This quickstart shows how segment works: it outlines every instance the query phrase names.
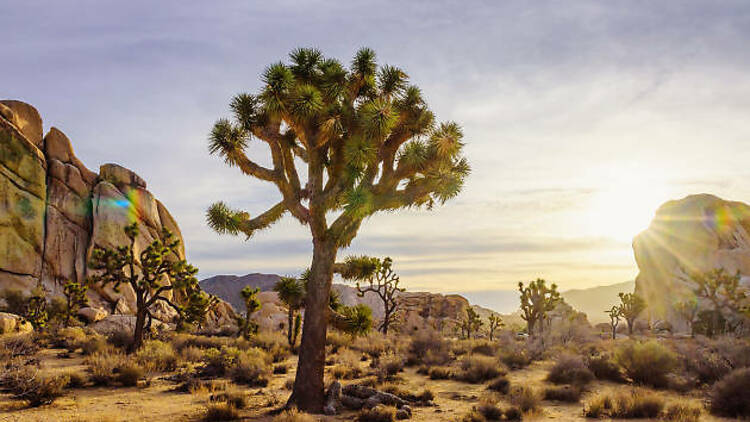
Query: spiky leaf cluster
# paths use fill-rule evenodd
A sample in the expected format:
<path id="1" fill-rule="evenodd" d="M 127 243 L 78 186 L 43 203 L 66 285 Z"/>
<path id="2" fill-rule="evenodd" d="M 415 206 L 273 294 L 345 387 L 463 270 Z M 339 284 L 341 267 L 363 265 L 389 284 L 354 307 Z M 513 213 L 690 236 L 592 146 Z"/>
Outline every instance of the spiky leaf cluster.
<path id="1" fill-rule="evenodd" d="M 555 308 L 562 300 L 555 284 L 547 285 L 545 279 L 537 279 L 528 283 L 525 287 L 523 282 L 519 282 L 519 287 L 522 317 L 527 323 L 528 334 L 535 335 L 534 330 L 537 325 L 541 328 L 541 323 L 546 317 L 547 313 Z"/>
<path id="2" fill-rule="evenodd" d="M 463 135 L 460 125 L 450 122 L 436 124 L 419 88 L 411 84 L 405 71 L 390 65 L 378 66 L 373 51 L 365 48 L 358 51 L 348 66 L 313 49 L 297 49 L 290 54 L 288 62 L 278 62 L 267 67 L 261 76 L 262 86 L 258 92 L 237 94 L 230 103 L 233 118 L 217 120 L 209 137 L 209 151 L 245 174 L 275 184 L 283 197 L 273 208 L 254 218 L 248 213 L 232 209 L 220 202 L 210 207 L 207 213 L 208 224 L 219 233 L 252 235 L 254 231 L 266 228 L 288 213 L 311 228 L 314 236 L 334 239 L 337 246 L 347 246 L 356 234 L 363 219 L 379 211 L 415 207 L 430 207 L 456 197 L 471 169 L 462 155 Z M 260 142 L 270 151 L 271 166 L 264 166 L 250 159 L 250 152 Z M 337 218 L 329 225 L 325 217 L 333 211 Z"/>

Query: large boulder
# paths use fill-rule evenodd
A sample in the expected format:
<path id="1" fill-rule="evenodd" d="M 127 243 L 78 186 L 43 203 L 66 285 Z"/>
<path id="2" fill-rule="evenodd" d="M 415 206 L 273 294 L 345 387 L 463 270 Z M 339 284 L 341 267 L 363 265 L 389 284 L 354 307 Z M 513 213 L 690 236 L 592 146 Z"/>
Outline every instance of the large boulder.
<path id="1" fill-rule="evenodd" d="M 0 312 L 0 335 L 4 334 L 23 333 L 29 332 L 33 330 L 33 328 L 30 323 L 23 318 L 17 315 L 9 313 Z"/>
<path id="2" fill-rule="evenodd" d="M 93 330 L 99 334 L 108 336 L 122 332 L 133 333 L 135 329 L 136 317 L 132 315 L 109 315 L 103 319 L 90 325 Z M 153 330 L 160 331 L 170 329 L 169 325 L 157 320 L 153 320 L 151 327 Z"/>
<path id="3" fill-rule="evenodd" d="M 0 100 L 0 104 L 5 108 L 0 114 L 18 128 L 25 137 L 37 147 L 41 147 L 42 143 L 43 129 L 41 116 L 33 106 L 23 102 L 15 100 Z"/>
<path id="4" fill-rule="evenodd" d="M 636 279 L 635 291 L 647 300 L 650 319 L 668 321 L 680 332 L 688 328 L 674 313 L 673 304 L 693 294 L 691 284 L 686 281 L 686 273 L 706 271 L 722 267 L 731 273 L 739 271 L 743 278 L 742 282 L 746 285 L 750 274 L 750 208 L 747 204 L 725 200 L 709 194 L 690 195 L 682 199 L 667 202 L 658 209 L 649 227 L 634 238 L 633 244 L 634 255 L 640 272 Z"/>

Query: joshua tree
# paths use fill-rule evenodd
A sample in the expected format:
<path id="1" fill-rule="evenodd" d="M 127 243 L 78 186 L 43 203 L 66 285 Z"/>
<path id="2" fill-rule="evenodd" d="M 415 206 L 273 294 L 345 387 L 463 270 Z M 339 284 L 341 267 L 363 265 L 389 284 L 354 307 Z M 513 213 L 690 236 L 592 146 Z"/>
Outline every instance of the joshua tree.
<path id="1" fill-rule="evenodd" d="M 291 277 L 281 277 L 279 281 L 275 284 L 274 289 L 278 294 L 279 298 L 286 307 L 288 312 L 288 319 L 287 336 L 288 342 L 291 348 L 295 347 L 298 334 L 301 322 L 299 311 L 304 305 L 305 293 L 305 285 L 301 280 Z"/>
<path id="2" fill-rule="evenodd" d="M 64 285 L 63 290 L 66 300 L 66 305 L 64 311 L 64 326 L 69 326 L 71 318 L 76 316 L 78 311 L 83 307 L 88 306 L 88 300 L 86 294 L 88 287 L 85 283 L 82 284 L 76 281 L 69 281 Z"/>
<path id="3" fill-rule="evenodd" d="M 494 340 L 494 334 L 496 330 L 504 325 L 500 316 L 495 314 L 491 314 L 488 318 L 489 338 L 490 342 Z"/>
<path id="4" fill-rule="evenodd" d="M 689 298 L 675 303 L 674 308 L 676 313 L 688 324 L 690 331 L 691 337 L 694 337 L 695 334 L 694 325 L 696 322 L 698 315 L 699 308 L 697 300 L 694 296 Z"/>
<path id="5" fill-rule="evenodd" d="M 476 311 L 470 307 L 466 307 L 466 314 L 465 318 L 461 322 L 461 330 L 467 339 L 470 339 L 473 333 L 476 335 L 480 329 L 483 324 L 480 317 Z"/>
<path id="6" fill-rule="evenodd" d="M 146 320 L 152 320 L 151 308 L 158 302 L 163 302 L 175 310 L 180 316 L 183 312 L 183 307 L 171 299 L 169 293 L 174 297 L 178 295 L 189 297 L 194 292 L 201 289 L 195 276 L 198 270 L 179 257 L 178 249 L 180 241 L 174 237 L 169 230 L 163 229 L 161 239 L 155 240 L 137 256 L 134 251 L 135 241 L 139 231 L 137 222 L 123 228 L 130 244 L 113 249 L 94 247 L 88 267 L 99 272 L 89 278 L 89 285 L 98 284 L 103 287 L 110 285 L 118 292 L 121 285 L 128 284 L 136 295 L 136 319 L 132 342 L 129 347 L 129 353 L 138 350 L 142 344 L 146 328 Z"/>
<path id="7" fill-rule="evenodd" d="M 622 315 L 620 307 L 614 304 L 610 310 L 605 312 L 610 318 L 610 324 L 612 332 L 612 340 L 616 339 L 617 328 L 620 322 L 620 318 Z"/>
<path id="8" fill-rule="evenodd" d="M 290 54 L 291 63 L 275 63 L 266 68 L 262 76 L 263 85 L 258 94 L 239 94 L 230 101 L 235 120 L 219 119 L 211 132 L 209 150 L 246 175 L 277 185 L 282 200 L 252 219 L 249 213 L 232 209 L 223 202 L 214 203 L 207 211 L 208 224 L 218 232 L 251 237 L 257 230 L 266 229 L 288 213 L 310 229 L 313 247 L 310 279 L 307 287 L 305 315 L 298 368 L 292 394 L 288 403 L 306 411 L 321 412 L 324 401 L 323 379 L 329 292 L 338 249 L 349 245 L 356 236 L 363 220 L 378 212 L 420 207 L 430 208 L 454 197 L 459 193 L 469 172 L 469 165 L 461 155 L 463 131 L 456 123 L 434 124 L 434 116 L 425 103 L 419 89 L 409 85 L 406 73 L 397 67 L 385 66 L 378 69 L 373 50 L 360 49 L 348 69 L 335 59 L 326 58 L 316 49 L 297 49 Z M 267 145 L 270 152 L 272 167 L 266 167 L 251 160 L 245 152 L 252 139 Z"/>
<path id="9" fill-rule="evenodd" d="M 747 297 L 740 285 L 741 276 L 738 270 L 735 274 L 730 274 L 723 268 L 720 268 L 701 273 L 694 273 L 689 276 L 689 281 L 693 283 L 694 293 L 697 297 L 703 298 L 711 304 L 712 308 L 712 320 L 709 325 L 713 326 L 711 332 L 723 330 L 719 327 L 721 320 L 728 320 L 723 313 L 729 312 L 736 316 L 740 317 L 745 316 L 744 308 Z"/>
<path id="10" fill-rule="evenodd" d="M 219 303 L 219 299 L 212 295 L 206 293 L 201 290 L 196 289 L 189 293 L 186 304 L 182 307 L 182 311 L 179 316 L 179 323 L 177 327 L 184 328 L 192 324 L 196 325 L 200 328 L 204 322 L 205 324 L 206 317 L 211 310 Z"/>
<path id="11" fill-rule="evenodd" d="M 247 339 L 258 333 L 258 324 L 251 320 L 252 314 L 260 310 L 262 305 L 257 296 L 260 290 L 259 288 L 253 288 L 249 286 L 245 286 L 240 292 L 240 294 L 243 299 L 245 307 L 245 312 L 244 316 L 238 316 L 237 319 L 240 335 Z"/>
<path id="12" fill-rule="evenodd" d="M 359 297 L 364 297 L 365 293 L 370 292 L 377 294 L 383 304 L 384 316 L 379 328 L 382 333 L 387 335 L 390 326 L 394 319 L 399 303 L 396 294 L 406 290 L 403 288 L 399 288 L 399 276 L 395 274 L 392 269 L 392 260 L 389 256 L 382 260 L 375 259 L 376 270 L 369 275 L 366 279 L 367 284 L 363 286 L 362 282 L 357 280 L 356 287 Z"/>
<path id="13" fill-rule="evenodd" d="M 42 286 L 40 284 L 32 290 L 30 296 L 26 302 L 25 309 L 23 314 L 24 318 L 30 322 L 34 329 L 39 330 L 44 329 L 47 325 L 49 318 L 46 305 L 47 305 L 46 294 Z"/>
<path id="14" fill-rule="evenodd" d="M 540 334 L 543 329 L 543 322 L 548 312 L 554 309 L 562 300 L 557 290 L 557 286 L 553 283 L 548 287 L 545 280 L 541 279 L 529 282 L 528 287 L 524 287 L 523 282 L 519 282 L 519 287 L 522 317 L 527 323 L 527 330 L 529 335 L 533 336 L 538 323 Z"/>
<path id="15" fill-rule="evenodd" d="M 628 327 L 628 334 L 632 336 L 635 319 L 645 310 L 646 306 L 645 300 L 635 293 L 624 293 L 622 292 L 618 294 L 621 301 L 619 307 L 621 316 L 626 320 Z"/>

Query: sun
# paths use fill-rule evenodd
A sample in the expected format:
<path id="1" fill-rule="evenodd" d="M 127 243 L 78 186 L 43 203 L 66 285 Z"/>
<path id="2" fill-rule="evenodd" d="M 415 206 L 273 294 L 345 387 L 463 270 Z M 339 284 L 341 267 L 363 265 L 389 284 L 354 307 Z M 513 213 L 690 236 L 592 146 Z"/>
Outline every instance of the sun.
<path id="1" fill-rule="evenodd" d="M 656 178 L 650 178 L 642 177 L 620 177 L 610 178 L 594 193 L 585 213 L 587 219 L 585 223 L 589 235 L 601 237 L 607 237 L 622 241 L 629 241 L 640 232 L 648 227 L 658 207 L 669 199 L 669 190 L 666 184 Z"/>

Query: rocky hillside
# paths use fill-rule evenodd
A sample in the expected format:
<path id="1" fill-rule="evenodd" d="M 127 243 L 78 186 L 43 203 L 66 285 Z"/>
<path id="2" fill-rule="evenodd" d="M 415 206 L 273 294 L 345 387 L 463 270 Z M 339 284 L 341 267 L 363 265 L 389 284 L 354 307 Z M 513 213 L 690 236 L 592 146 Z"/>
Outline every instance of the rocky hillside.
<path id="1" fill-rule="evenodd" d="M 634 239 L 633 246 L 636 261 L 640 271 L 635 282 L 635 290 L 648 301 L 652 319 L 666 319 L 675 324 L 681 323 L 672 313 L 672 305 L 690 293 L 690 288 L 682 279 L 683 269 L 689 271 L 705 271 L 717 268 L 724 268 L 730 272 L 740 271 L 745 285 L 750 274 L 750 206 L 740 202 L 727 201 L 712 195 L 703 194 L 688 196 L 682 199 L 667 202 L 658 209 L 649 227 Z"/>
<path id="2" fill-rule="evenodd" d="M 133 172 L 116 164 L 103 164 L 98 174 L 90 170 L 76 157 L 70 141 L 61 130 L 53 127 L 44 135 L 41 116 L 32 106 L 18 101 L 0 100 L 0 289 L 19 289 L 27 292 L 40 283 L 50 296 L 62 294 L 62 287 L 67 280 L 84 281 L 87 275 L 87 258 L 94 246 L 115 247 L 128 243 L 122 227 L 136 221 L 141 229 L 136 244 L 137 253 L 159 236 L 164 226 L 181 238 L 179 227 L 165 206 L 148 191 L 146 182 Z M 109 288 L 89 291 L 91 304 L 111 313 L 131 314 L 135 306 L 135 296 L 130 286 L 122 286 L 120 294 Z M 217 324 L 230 321 L 229 306 L 223 303 L 212 317 Z M 165 307 L 155 314 L 167 321 L 174 316 L 171 309 Z M 179 253 L 184 258 L 184 248 Z"/>
<path id="3" fill-rule="evenodd" d="M 276 293 L 272 291 L 274 285 L 279 279 L 279 275 L 254 273 L 243 276 L 223 275 L 211 277 L 200 282 L 202 289 L 219 297 L 233 305 L 236 311 L 242 311 L 244 306 L 239 293 L 245 286 L 258 287 L 261 291 L 259 297 L 263 306 L 259 314 L 254 319 L 263 327 L 280 327 L 286 322 L 284 310 L 278 300 Z M 400 320 L 401 330 L 416 330 L 428 326 L 448 330 L 453 330 L 461 317 L 465 314 L 465 308 L 470 306 L 469 301 L 459 295 L 446 295 L 424 292 L 411 292 L 407 291 L 399 295 L 403 305 L 403 311 Z M 350 306 L 363 303 L 372 308 L 374 320 L 380 320 L 383 316 L 382 303 L 374 293 L 369 293 L 360 298 L 354 286 L 334 283 L 333 288 L 338 293 L 343 304 Z M 481 308 L 485 317 L 494 311 Z"/>

